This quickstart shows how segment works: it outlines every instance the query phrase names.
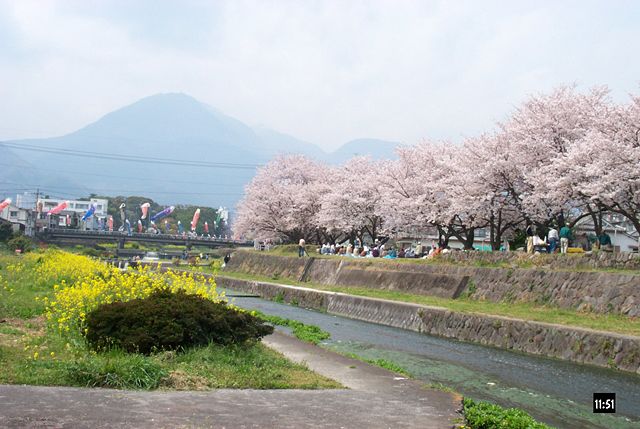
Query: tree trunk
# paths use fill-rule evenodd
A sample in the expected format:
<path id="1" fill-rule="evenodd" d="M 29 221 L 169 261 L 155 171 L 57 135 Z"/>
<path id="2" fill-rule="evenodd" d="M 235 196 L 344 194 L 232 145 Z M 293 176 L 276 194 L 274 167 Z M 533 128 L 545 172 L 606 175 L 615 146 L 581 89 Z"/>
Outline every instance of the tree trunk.
<path id="1" fill-rule="evenodd" d="M 463 241 L 464 250 L 473 250 L 473 246 L 475 238 L 475 227 L 471 227 L 466 230 L 466 236 L 464 242 Z"/>

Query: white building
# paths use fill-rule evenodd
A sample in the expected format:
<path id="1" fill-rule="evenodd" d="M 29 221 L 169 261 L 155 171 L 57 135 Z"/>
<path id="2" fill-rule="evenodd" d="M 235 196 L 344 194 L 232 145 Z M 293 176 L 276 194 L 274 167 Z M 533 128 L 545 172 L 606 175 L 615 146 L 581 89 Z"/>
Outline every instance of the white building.
<path id="1" fill-rule="evenodd" d="M 63 213 L 67 214 L 70 212 L 82 215 L 88 210 L 91 204 L 95 205 L 96 208 L 94 216 L 99 217 L 104 217 L 107 215 L 108 205 L 108 200 L 104 199 L 91 198 L 90 200 L 70 200 L 46 198 L 41 198 L 39 201 L 43 204 L 42 211 L 45 213 L 65 201 L 68 201 L 68 206 L 64 209 Z"/>
<path id="2" fill-rule="evenodd" d="M 31 210 L 18 207 L 14 205 L 9 205 L 0 212 L 0 218 L 9 221 L 12 225 L 14 232 L 22 231 L 26 236 L 33 236 L 34 217 L 34 212 Z"/>
<path id="3" fill-rule="evenodd" d="M 639 236 L 632 223 L 627 220 L 624 216 L 614 213 L 605 213 L 602 219 L 603 229 L 610 237 L 615 252 L 633 252 L 638 250 Z M 591 217 L 585 217 L 578 222 L 574 229 L 576 235 L 581 234 L 594 235 L 594 227 Z"/>

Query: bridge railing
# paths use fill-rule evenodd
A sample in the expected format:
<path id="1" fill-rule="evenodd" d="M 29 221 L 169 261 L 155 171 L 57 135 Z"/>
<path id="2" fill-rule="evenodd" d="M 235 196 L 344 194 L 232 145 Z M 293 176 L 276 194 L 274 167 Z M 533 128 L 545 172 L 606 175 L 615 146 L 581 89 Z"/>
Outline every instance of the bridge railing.
<path id="1" fill-rule="evenodd" d="M 211 236 L 195 236 L 176 234 L 163 234 L 143 233 L 133 232 L 129 235 L 127 232 L 117 231 L 84 230 L 79 230 L 59 228 L 49 228 L 44 235 L 84 236 L 87 237 L 100 237 L 123 238 L 145 240 L 165 240 L 185 242 L 189 241 L 192 242 L 221 242 L 240 245 L 252 245 L 252 241 L 227 239 L 221 237 Z"/>

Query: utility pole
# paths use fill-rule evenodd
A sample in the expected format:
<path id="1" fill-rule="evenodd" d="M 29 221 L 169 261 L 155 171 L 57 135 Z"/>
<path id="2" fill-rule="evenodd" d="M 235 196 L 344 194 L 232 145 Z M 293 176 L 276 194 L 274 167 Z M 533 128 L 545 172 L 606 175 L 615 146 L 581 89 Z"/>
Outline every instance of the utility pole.
<path id="1" fill-rule="evenodd" d="M 34 206 L 35 204 L 34 210 L 34 214 L 33 219 L 34 217 L 33 226 L 33 231 L 32 229 L 33 236 L 35 236 L 37 231 L 38 210 L 39 192 L 39 188 L 37 188 L 36 191 L 35 201 Z"/>

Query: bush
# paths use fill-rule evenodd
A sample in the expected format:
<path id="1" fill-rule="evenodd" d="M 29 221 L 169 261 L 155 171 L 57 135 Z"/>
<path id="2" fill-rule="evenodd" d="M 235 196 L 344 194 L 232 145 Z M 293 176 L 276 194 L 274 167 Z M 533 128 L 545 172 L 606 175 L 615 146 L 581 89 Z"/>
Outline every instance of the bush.
<path id="1" fill-rule="evenodd" d="M 536 421 L 524 411 L 515 408 L 505 409 L 497 405 L 486 402 L 476 402 L 466 397 L 463 402 L 465 417 L 470 427 L 474 429 L 551 429 L 550 427 L 542 423 Z"/>
<path id="2" fill-rule="evenodd" d="M 96 350 L 103 350 L 115 347 L 131 352 L 148 354 L 154 351 L 184 349 L 189 347 L 214 343 L 223 345 L 243 343 L 256 340 L 273 332 L 273 328 L 250 314 L 227 307 L 224 303 L 216 302 L 180 291 L 174 293 L 166 289 L 162 289 L 143 299 L 136 299 L 126 302 L 117 302 L 101 305 L 86 316 L 86 338 L 90 346 Z"/>
<path id="3" fill-rule="evenodd" d="M 92 248 L 86 248 L 82 249 L 82 254 L 86 256 L 93 257 L 99 257 L 101 254 L 101 252 L 96 249 Z"/>
<path id="4" fill-rule="evenodd" d="M 1 221 L 0 224 L 0 242 L 5 242 L 11 239 L 13 235 L 13 230 L 11 224 L 7 222 Z"/>
<path id="5" fill-rule="evenodd" d="M 33 244 L 31 240 L 27 237 L 19 233 L 9 240 L 7 244 L 10 250 L 14 251 L 19 250 L 24 253 L 25 253 L 33 249 Z"/>

